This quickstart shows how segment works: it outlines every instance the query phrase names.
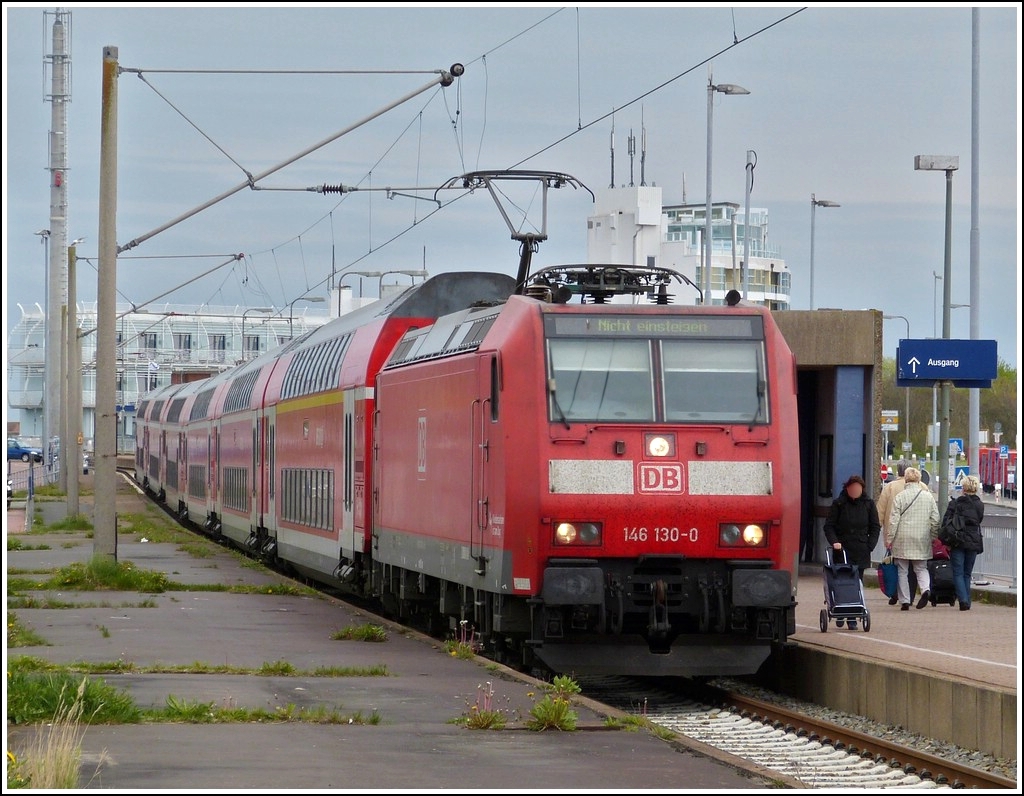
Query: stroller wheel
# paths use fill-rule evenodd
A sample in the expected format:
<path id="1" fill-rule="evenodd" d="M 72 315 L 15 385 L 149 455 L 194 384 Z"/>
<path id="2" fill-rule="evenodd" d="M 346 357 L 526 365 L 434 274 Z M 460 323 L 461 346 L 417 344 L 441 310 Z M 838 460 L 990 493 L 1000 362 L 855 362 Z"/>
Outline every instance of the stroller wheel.
<path id="1" fill-rule="evenodd" d="M 825 609 L 821 609 L 819 617 L 819 623 L 820 631 L 823 633 L 827 632 L 829 621 L 828 613 Z"/>
<path id="2" fill-rule="evenodd" d="M 870 613 L 866 612 L 863 618 L 863 631 L 868 632 L 870 628 Z"/>

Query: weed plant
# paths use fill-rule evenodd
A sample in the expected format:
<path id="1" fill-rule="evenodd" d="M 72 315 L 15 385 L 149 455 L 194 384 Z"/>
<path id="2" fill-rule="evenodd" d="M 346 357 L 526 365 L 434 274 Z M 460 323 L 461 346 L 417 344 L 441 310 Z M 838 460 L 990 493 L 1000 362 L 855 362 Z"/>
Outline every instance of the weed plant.
<path id="1" fill-rule="evenodd" d="M 351 625 L 332 633 L 331 638 L 335 640 L 352 640 L 370 642 L 383 642 L 387 640 L 387 634 L 385 628 L 379 625 L 371 624 L 364 624 L 356 626 Z"/>
<path id="2" fill-rule="evenodd" d="M 7 641 L 6 645 L 8 649 L 22 647 L 48 645 L 48 642 L 42 637 L 29 628 L 23 625 L 16 614 L 8 609 L 7 618 Z"/>
<path id="3" fill-rule="evenodd" d="M 83 679 L 77 688 L 69 688 L 70 682 L 62 682 L 55 706 L 46 720 L 47 725 L 37 727 L 35 732 L 27 735 L 28 740 L 24 748 L 16 753 L 7 749 L 7 763 L 6 788 L 59 789 L 78 789 L 80 780 L 81 744 L 87 722 L 82 717 L 91 717 L 86 708 L 90 701 L 88 677 Z M 105 761 L 105 755 L 101 755 L 97 770 Z M 74 692 L 75 698 L 68 698 Z"/>
<path id="4" fill-rule="evenodd" d="M 500 730 L 505 728 L 510 720 L 515 721 L 519 719 L 515 711 L 507 707 L 503 708 L 495 707 L 494 700 L 495 692 L 491 681 L 478 686 L 475 701 L 467 704 L 467 711 L 456 721 L 470 729 L 493 730 Z M 510 700 L 506 696 L 506 703 Z"/>

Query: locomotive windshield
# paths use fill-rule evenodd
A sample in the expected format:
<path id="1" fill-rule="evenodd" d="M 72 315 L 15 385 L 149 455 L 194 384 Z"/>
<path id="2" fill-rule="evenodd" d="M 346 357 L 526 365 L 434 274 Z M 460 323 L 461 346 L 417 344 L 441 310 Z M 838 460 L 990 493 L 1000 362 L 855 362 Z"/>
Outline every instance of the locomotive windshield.
<path id="1" fill-rule="evenodd" d="M 578 315 L 546 318 L 550 416 L 553 422 L 765 423 L 769 422 L 762 323 L 758 316 L 710 316 L 689 318 L 589 317 Z"/>

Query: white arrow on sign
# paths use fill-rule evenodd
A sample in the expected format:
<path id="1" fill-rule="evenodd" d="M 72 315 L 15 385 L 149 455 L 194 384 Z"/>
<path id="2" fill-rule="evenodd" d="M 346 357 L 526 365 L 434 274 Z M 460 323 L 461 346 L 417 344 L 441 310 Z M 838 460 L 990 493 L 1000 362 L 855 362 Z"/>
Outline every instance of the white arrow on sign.
<path id="1" fill-rule="evenodd" d="M 908 362 L 911 367 L 912 373 L 916 374 L 916 366 L 921 363 L 916 357 L 912 357 Z"/>

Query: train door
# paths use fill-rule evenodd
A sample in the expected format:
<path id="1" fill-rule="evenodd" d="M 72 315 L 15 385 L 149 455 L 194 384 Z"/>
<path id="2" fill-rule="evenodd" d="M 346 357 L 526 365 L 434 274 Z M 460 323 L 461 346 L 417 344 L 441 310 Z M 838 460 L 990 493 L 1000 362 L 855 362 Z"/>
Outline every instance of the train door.
<path id="1" fill-rule="evenodd" d="M 167 468 L 168 454 L 167 433 L 166 429 L 161 429 L 160 434 L 158 465 L 158 479 L 159 489 L 158 494 L 160 500 L 163 500 L 163 495 L 166 493 L 164 488 L 167 482 Z"/>
<path id="2" fill-rule="evenodd" d="M 354 394 L 342 392 L 342 437 L 341 470 L 342 476 L 339 525 L 339 540 L 342 556 L 349 557 L 355 552 L 364 552 L 362 540 L 365 533 L 365 512 L 357 509 L 357 501 L 363 497 L 365 487 L 364 479 L 360 478 L 358 485 L 356 479 L 355 453 L 356 443 L 356 422 Z"/>
<path id="3" fill-rule="evenodd" d="M 259 413 L 254 412 L 252 418 L 252 438 L 250 472 L 251 476 L 251 514 L 250 521 L 252 529 L 263 527 L 263 497 L 265 493 L 263 480 L 264 445 L 265 438 L 263 420 Z"/>
<path id="4" fill-rule="evenodd" d="M 209 510 L 219 518 L 223 518 L 224 508 L 222 504 L 220 489 L 221 481 L 220 465 L 221 445 L 221 437 L 219 420 L 211 421 L 210 433 L 209 458 Z"/>
<path id="5" fill-rule="evenodd" d="M 276 530 L 277 526 L 276 493 L 276 407 L 270 407 L 263 422 L 266 432 L 265 467 L 264 485 L 263 494 L 265 495 L 263 524 Z"/>
<path id="6" fill-rule="evenodd" d="M 470 554 L 477 561 L 476 574 L 484 574 L 486 558 L 484 547 L 487 529 L 490 521 L 490 440 L 491 430 L 498 417 L 498 357 L 491 354 L 478 358 L 477 381 L 477 398 L 473 401 L 471 418 L 473 459 L 471 498 L 473 504 L 470 549 Z"/>
<path id="7" fill-rule="evenodd" d="M 180 503 L 186 500 L 188 493 L 188 449 L 186 433 L 182 430 L 178 436 L 178 498 Z"/>

